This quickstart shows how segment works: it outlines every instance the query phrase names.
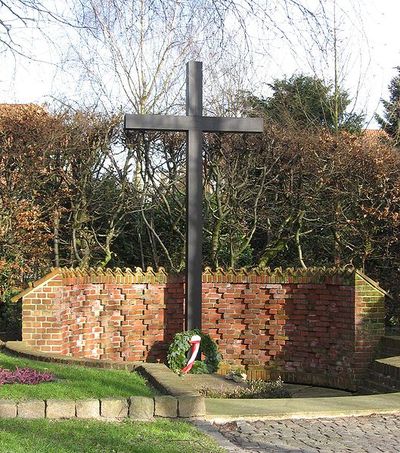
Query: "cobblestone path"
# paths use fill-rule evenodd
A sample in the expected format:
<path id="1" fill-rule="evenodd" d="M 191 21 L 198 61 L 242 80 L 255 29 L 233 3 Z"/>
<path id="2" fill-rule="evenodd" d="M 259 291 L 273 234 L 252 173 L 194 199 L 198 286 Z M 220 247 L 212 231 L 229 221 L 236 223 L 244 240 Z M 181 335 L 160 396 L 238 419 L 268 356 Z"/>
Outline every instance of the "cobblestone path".
<path id="1" fill-rule="evenodd" d="M 246 421 L 238 421 L 213 425 L 222 435 L 237 447 L 232 451 L 254 452 L 295 453 L 326 453 L 330 452 L 339 453 L 350 452 L 354 453 L 363 452 L 373 453 L 377 452 L 394 453 L 400 452 L 400 414 L 396 415 L 379 415 L 341 418 L 280 420 L 276 421 L 267 420 L 250 422 Z"/>

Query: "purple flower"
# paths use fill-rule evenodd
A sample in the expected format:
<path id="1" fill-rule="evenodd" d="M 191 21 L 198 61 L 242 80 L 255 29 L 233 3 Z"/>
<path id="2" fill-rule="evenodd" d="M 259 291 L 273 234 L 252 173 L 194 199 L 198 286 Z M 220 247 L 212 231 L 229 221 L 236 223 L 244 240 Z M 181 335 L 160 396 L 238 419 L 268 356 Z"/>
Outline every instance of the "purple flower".
<path id="1" fill-rule="evenodd" d="M 5 384 L 13 384 L 15 383 L 32 385 L 41 383 L 42 382 L 47 382 L 54 381 L 55 378 L 54 375 L 48 372 L 41 372 L 33 369 L 27 368 L 17 368 L 13 371 L 6 369 L 0 368 L 0 385 Z"/>

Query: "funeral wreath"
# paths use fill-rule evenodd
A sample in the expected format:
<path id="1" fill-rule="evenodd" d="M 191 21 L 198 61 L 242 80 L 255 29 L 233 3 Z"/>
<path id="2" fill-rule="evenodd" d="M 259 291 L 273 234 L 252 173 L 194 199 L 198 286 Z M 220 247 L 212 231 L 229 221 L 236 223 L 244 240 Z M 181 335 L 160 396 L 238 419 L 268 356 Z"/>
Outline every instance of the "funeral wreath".
<path id="1" fill-rule="evenodd" d="M 219 354 L 217 345 L 210 335 L 202 333 L 199 329 L 193 329 L 193 330 L 177 333 L 169 347 L 167 358 L 169 368 L 175 372 L 178 373 L 184 368 L 187 362 L 187 354 L 190 348 L 190 340 L 192 336 L 197 335 L 201 336 L 200 353 L 205 356 L 205 361 L 195 361 L 194 365 L 191 371 L 193 373 L 213 373 L 217 371 L 222 356 Z"/>

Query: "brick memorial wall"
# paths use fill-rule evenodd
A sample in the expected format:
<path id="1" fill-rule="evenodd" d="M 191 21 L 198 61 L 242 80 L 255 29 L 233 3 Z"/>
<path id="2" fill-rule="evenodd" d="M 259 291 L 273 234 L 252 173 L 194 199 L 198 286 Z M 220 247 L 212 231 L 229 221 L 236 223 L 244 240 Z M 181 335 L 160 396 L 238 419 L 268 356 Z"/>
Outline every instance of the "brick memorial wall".
<path id="1" fill-rule="evenodd" d="M 308 383 L 353 389 L 373 358 L 384 329 L 384 292 L 377 284 L 361 273 L 350 270 L 327 269 L 258 271 L 211 271 L 207 268 L 203 275 L 203 331 L 210 334 L 217 342 L 225 364 L 245 366 L 254 377 L 282 376 L 288 382 Z M 61 268 L 53 271 L 21 294 L 23 302 L 23 342 L 37 350 L 73 356 L 122 361 L 163 361 L 169 344 L 175 333 L 184 329 L 184 280 L 182 276 L 167 275 L 161 268 L 157 273 L 152 270 L 86 270 Z"/>

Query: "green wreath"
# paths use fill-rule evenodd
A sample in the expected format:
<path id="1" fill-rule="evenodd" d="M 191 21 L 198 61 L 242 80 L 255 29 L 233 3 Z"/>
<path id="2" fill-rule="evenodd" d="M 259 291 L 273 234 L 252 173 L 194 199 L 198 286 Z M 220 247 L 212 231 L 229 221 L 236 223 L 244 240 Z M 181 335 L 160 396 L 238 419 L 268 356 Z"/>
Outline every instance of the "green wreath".
<path id="1" fill-rule="evenodd" d="M 205 361 L 195 361 L 191 372 L 194 373 L 213 373 L 217 371 L 222 356 L 219 354 L 217 345 L 210 335 L 202 333 L 199 329 L 193 329 L 193 330 L 177 333 L 169 347 L 167 356 L 167 360 L 169 368 L 176 373 L 179 373 L 185 366 L 187 362 L 187 353 L 190 347 L 190 340 L 193 335 L 198 335 L 201 337 L 200 350 L 205 356 Z"/>

